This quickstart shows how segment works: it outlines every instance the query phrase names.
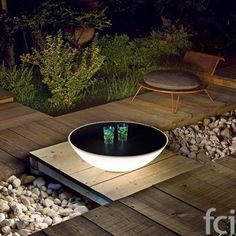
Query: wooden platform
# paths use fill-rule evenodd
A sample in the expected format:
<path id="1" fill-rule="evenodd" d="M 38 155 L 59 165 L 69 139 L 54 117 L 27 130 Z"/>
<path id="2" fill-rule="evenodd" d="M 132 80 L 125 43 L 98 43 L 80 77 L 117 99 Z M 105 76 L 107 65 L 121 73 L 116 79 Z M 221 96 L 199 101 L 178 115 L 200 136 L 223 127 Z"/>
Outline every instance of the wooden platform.
<path id="1" fill-rule="evenodd" d="M 0 171 L 0 179 L 9 177 L 9 175 L 23 172 L 25 167 L 24 163 L 28 163 L 29 152 L 66 141 L 68 135 L 71 130 L 81 125 L 91 122 L 106 120 L 126 120 L 139 122 L 149 124 L 160 128 L 164 130 L 171 129 L 193 123 L 206 117 L 224 113 L 230 110 L 236 109 L 236 89 L 231 89 L 217 86 L 211 88 L 209 91 L 216 100 L 213 104 L 205 94 L 197 94 L 182 96 L 180 102 L 180 108 L 177 114 L 172 114 L 171 109 L 171 98 L 165 94 L 151 93 L 147 93 L 140 95 L 132 102 L 128 99 L 126 99 L 79 111 L 54 118 L 32 109 L 14 102 L 0 105 L 0 149 L 1 153 L 0 160 L 3 172 Z"/>
<path id="2" fill-rule="evenodd" d="M 131 102 L 130 98 L 117 101 L 65 115 L 55 118 L 56 120 L 61 122 L 74 128 L 90 122 L 95 122 L 103 120 L 125 120 L 146 123 L 164 130 L 168 130 L 190 124 L 194 123 L 206 117 L 217 115 L 236 108 L 236 89 L 231 89 L 218 86 L 210 86 L 209 92 L 215 100 L 214 104 L 204 93 L 185 95 L 180 97 L 179 109 L 177 114 L 173 114 L 171 110 L 171 95 L 154 92 L 150 92 L 137 96 L 133 102 Z"/>
<path id="3" fill-rule="evenodd" d="M 236 208 L 235 190 L 236 174 L 236 157 L 229 157 L 223 159 L 216 163 L 212 163 L 209 165 L 194 169 L 186 173 L 177 176 L 114 202 L 108 205 L 97 208 L 83 215 L 33 234 L 32 236 L 63 236 L 68 235 L 72 236 L 87 235 L 155 235 L 160 236 L 167 235 L 200 236 L 205 235 L 205 222 L 203 218 L 207 210 L 212 207 L 216 208 L 215 216 L 224 215 L 229 215 L 229 211 Z M 226 227 L 226 222 L 220 220 L 219 225 L 223 231 Z M 212 235 L 219 235 L 212 231 Z"/>
<path id="4" fill-rule="evenodd" d="M 12 93 L 7 91 L 0 88 L 0 104 L 10 103 L 13 102 L 14 98 L 13 99 L 13 95 Z"/>
<path id="5" fill-rule="evenodd" d="M 76 184 L 89 187 L 86 189 L 92 191 L 95 193 L 99 193 L 101 197 L 104 196 L 104 198 L 107 202 L 117 200 L 149 187 L 170 178 L 201 166 L 200 164 L 194 161 L 166 150 L 156 159 L 146 166 L 134 171 L 123 173 L 108 172 L 97 168 L 90 165 L 79 157 L 70 146 L 68 142 L 66 142 L 31 152 L 33 159 L 38 162 L 38 166 L 39 170 L 52 177 L 57 179 L 60 176 L 57 174 L 61 174 L 60 179 L 62 182 L 64 177 L 67 181 L 71 180 Z M 101 204 L 101 201 L 95 197 L 93 200 Z M 72 185 L 69 181 L 68 185 Z M 86 195 L 86 192 L 82 193 Z M 89 194 L 88 197 L 92 197 Z"/>
<path id="6" fill-rule="evenodd" d="M 85 185 L 104 196 L 108 196 L 107 200 L 116 200 L 110 204 L 100 207 L 82 216 L 47 229 L 34 235 L 48 236 L 106 235 L 204 235 L 204 222 L 202 218 L 208 208 L 216 207 L 217 211 L 216 215 L 224 214 L 228 215 L 229 209 L 235 209 L 236 157 L 225 158 L 210 166 L 200 166 L 195 162 L 167 151 L 147 166 L 135 172 L 115 174 L 103 172 L 84 163 L 80 163 L 81 171 L 74 169 L 73 162 L 69 161 L 71 157 L 68 153 L 68 144 L 58 144 L 64 146 L 67 155 L 56 155 L 66 160 L 66 165 L 60 167 L 60 162 L 55 162 L 55 153 L 42 157 L 41 164 L 49 168 L 48 164 L 44 164 L 50 161 L 54 168 L 63 176 L 63 171 L 68 171 L 71 175 L 70 180 L 73 184 L 77 177 Z M 12 174 L 18 174 L 23 172 L 28 161 L 29 152 L 40 149 L 66 141 L 68 133 L 77 126 L 91 122 L 105 120 L 127 120 L 146 123 L 165 129 L 169 129 L 195 122 L 200 119 L 236 109 L 236 90 L 220 87 L 211 87 L 210 92 L 217 100 L 213 103 L 203 94 L 188 95 L 181 97 L 180 111 L 174 116 L 171 111 L 171 98 L 165 94 L 149 93 L 141 95 L 132 103 L 127 99 L 68 114 L 55 118 L 46 115 L 16 103 L 0 105 L 0 180 Z M 81 162 L 77 156 L 76 162 Z M 92 176 L 88 178 L 88 172 Z"/>

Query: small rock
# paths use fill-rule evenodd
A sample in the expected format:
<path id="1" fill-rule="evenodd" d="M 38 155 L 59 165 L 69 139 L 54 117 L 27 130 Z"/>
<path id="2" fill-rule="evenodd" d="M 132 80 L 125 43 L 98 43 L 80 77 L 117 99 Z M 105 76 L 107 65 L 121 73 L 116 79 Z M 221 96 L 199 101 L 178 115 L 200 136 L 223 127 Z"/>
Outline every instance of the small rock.
<path id="1" fill-rule="evenodd" d="M 22 209 L 21 204 L 17 203 L 15 204 L 17 205 L 13 206 L 13 210 L 14 214 L 16 217 L 22 215 Z"/>
<path id="2" fill-rule="evenodd" d="M 44 229 L 48 227 L 48 225 L 49 224 L 45 223 L 41 222 L 43 223 L 37 223 L 37 225 L 36 226 L 41 229 Z"/>
<path id="3" fill-rule="evenodd" d="M 80 214 L 84 214 L 84 213 L 88 212 L 88 208 L 85 206 L 78 206 L 74 209 L 74 213 L 79 212 Z"/>
<path id="4" fill-rule="evenodd" d="M 4 213 L 0 213 L 0 224 L 4 219 L 5 221 L 5 217 L 6 218 Z"/>
<path id="5" fill-rule="evenodd" d="M 190 153 L 189 149 L 185 146 L 183 146 L 180 148 L 180 152 L 182 152 L 184 154 L 188 155 Z"/>
<path id="6" fill-rule="evenodd" d="M 222 130 L 220 134 L 221 134 L 221 136 L 228 138 L 232 137 L 231 136 L 230 131 L 228 128 L 224 128 L 226 129 Z"/>
<path id="7" fill-rule="evenodd" d="M 34 182 L 33 181 L 37 178 L 36 177 L 31 175 L 23 174 L 21 177 L 21 184 L 24 185 L 30 184 Z"/>
<path id="8" fill-rule="evenodd" d="M 22 194 L 24 189 L 22 188 L 24 187 L 19 186 L 17 190 L 16 195 L 19 196 Z"/>
<path id="9" fill-rule="evenodd" d="M 21 183 L 21 180 L 17 178 L 15 178 L 12 182 L 13 187 L 16 188 L 20 187 Z"/>
<path id="10" fill-rule="evenodd" d="M 71 196 L 72 195 L 68 192 L 63 192 L 58 195 L 60 196 L 58 196 L 61 201 L 66 200 L 68 200 Z"/>
<path id="11" fill-rule="evenodd" d="M 10 208 L 7 201 L 6 201 L 2 199 L 0 199 L 0 212 L 4 213 L 2 212 L 7 212 L 11 209 Z"/>
<path id="12" fill-rule="evenodd" d="M 74 211 L 72 209 L 68 208 L 64 209 L 59 210 L 59 214 L 62 216 L 68 216 Z"/>
<path id="13" fill-rule="evenodd" d="M 68 217 L 73 218 L 81 215 L 81 213 L 79 212 L 75 212 L 69 215 L 71 216 Z"/>
<path id="14" fill-rule="evenodd" d="M 51 225 L 53 221 L 48 215 L 45 219 L 44 217 L 44 223 L 48 224 L 46 225 Z"/>
<path id="15" fill-rule="evenodd" d="M 7 179 L 7 183 L 8 183 L 12 184 L 15 179 L 17 179 L 17 177 L 13 175 L 11 176 Z"/>
<path id="16" fill-rule="evenodd" d="M 40 177 L 36 178 L 33 182 L 34 186 L 41 187 L 41 186 L 45 186 L 46 184 L 46 182 L 44 178 L 43 177 Z"/>
<path id="17" fill-rule="evenodd" d="M 62 185 L 60 184 L 49 183 L 48 185 L 48 189 L 56 190 L 57 191 L 62 188 Z"/>
<path id="18" fill-rule="evenodd" d="M 40 190 L 38 188 L 34 188 L 33 190 L 32 188 L 32 192 L 31 190 L 32 194 L 33 194 L 33 193 L 37 195 L 38 196 L 40 196 Z"/>
<path id="19" fill-rule="evenodd" d="M 48 197 L 48 193 L 44 191 L 41 191 L 41 194 L 42 198 L 47 198 Z"/>
<path id="20" fill-rule="evenodd" d="M 53 218 L 53 225 L 57 224 L 62 222 L 62 218 L 57 216 Z"/>
<path id="21" fill-rule="evenodd" d="M 61 203 L 62 208 L 63 207 L 67 206 L 68 202 L 68 201 L 64 199 Z"/>
<path id="22" fill-rule="evenodd" d="M 211 120 L 207 118 L 203 120 L 203 124 L 204 126 L 208 126 L 211 122 Z"/>
<path id="23" fill-rule="evenodd" d="M 20 220 L 21 221 L 16 221 L 16 226 L 18 230 L 20 230 L 24 228 L 25 228 L 26 224 L 25 222 Z"/>
<path id="24" fill-rule="evenodd" d="M 45 187 L 44 185 L 40 187 L 40 190 L 46 192 L 47 190 L 46 185 Z"/>
<path id="25" fill-rule="evenodd" d="M 8 190 L 11 190 L 9 191 L 13 190 L 13 188 L 12 184 L 9 184 L 8 186 Z"/>
<path id="26" fill-rule="evenodd" d="M 5 226 L 1 228 L 1 231 L 5 234 L 9 234 L 11 232 L 11 228 L 9 226 Z"/>
<path id="27" fill-rule="evenodd" d="M 46 207 L 51 207 L 54 203 L 51 199 L 47 198 L 46 199 L 42 201 L 42 204 Z"/>
<path id="28" fill-rule="evenodd" d="M 59 205 L 61 205 L 61 200 L 57 198 L 54 199 L 54 204 Z"/>
<path id="29" fill-rule="evenodd" d="M 27 208 L 30 204 L 30 201 L 27 197 L 23 196 L 21 198 L 22 204 L 26 206 Z"/>
<path id="30" fill-rule="evenodd" d="M 28 236 L 30 234 L 30 230 L 26 229 L 22 229 L 17 232 L 22 236 Z"/>

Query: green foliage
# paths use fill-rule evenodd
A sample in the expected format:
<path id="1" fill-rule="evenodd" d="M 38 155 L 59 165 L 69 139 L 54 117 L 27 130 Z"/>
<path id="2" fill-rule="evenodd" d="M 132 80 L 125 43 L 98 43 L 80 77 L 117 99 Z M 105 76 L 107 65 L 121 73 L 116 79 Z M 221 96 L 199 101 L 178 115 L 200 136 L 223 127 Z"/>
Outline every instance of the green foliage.
<path id="1" fill-rule="evenodd" d="M 105 36 L 100 39 L 100 44 L 102 52 L 106 59 L 101 69 L 101 73 L 106 76 L 109 76 L 113 74 L 119 75 L 119 73 L 126 73 L 129 68 L 130 70 L 133 66 L 137 66 L 139 63 L 139 49 L 133 40 L 132 42 L 127 35 L 116 35 L 114 36 Z"/>
<path id="2" fill-rule="evenodd" d="M 187 49 L 191 48 L 191 43 L 189 40 L 190 35 L 186 29 L 182 25 L 178 26 L 173 24 L 168 20 L 163 18 L 163 27 L 159 30 L 152 31 L 149 37 L 137 40 L 137 42 L 140 46 L 142 51 L 143 60 L 150 63 L 158 63 L 162 64 L 163 57 L 173 56 L 178 55 L 182 55 Z"/>
<path id="3" fill-rule="evenodd" d="M 23 65 L 19 66 L 21 67 L 14 67 L 11 69 L 7 69 L 1 65 L 0 70 L 0 87 L 4 88 L 8 90 L 12 91 L 17 101 L 26 105 L 31 105 L 36 102 L 38 93 L 37 88 L 33 82 L 33 74 L 32 69 Z"/>
<path id="4" fill-rule="evenodd" d="M 37 65 L 42 76 L 42 82 L 47 85 L 51 95 L 49 102 L 51 109 L 55 111 L 68 110 L 74 107 L 81 97 L 84 91 L 90 87 L 90 85 L 94 83 L 93 77 L 102 65 L 104 58 L 100 53 L 100 49 L 97 44 L 96 40 L 88 47 L 83 50 L 79 54 L 77 49 L 72 48 L 69 44 L 64 42 L 60 34 L 54 37 L 52 36 L 47 36 L 44 48 L 42 51 L 34 49 L 32 54 L 28 54 L 21 57 L 22 61 Z"/>

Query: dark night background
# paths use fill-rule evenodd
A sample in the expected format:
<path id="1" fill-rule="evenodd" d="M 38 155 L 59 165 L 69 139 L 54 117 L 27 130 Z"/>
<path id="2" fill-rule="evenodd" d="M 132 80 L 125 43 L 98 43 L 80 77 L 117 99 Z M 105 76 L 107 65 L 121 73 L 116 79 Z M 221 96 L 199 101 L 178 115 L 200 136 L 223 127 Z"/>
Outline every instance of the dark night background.
<path id="1" fill-rule="evenodd" d="M 192 40 L 196 49 L 217 53 L 221 53 L 231 55 L 236 51 L 236 0 L 181 0 L 151 0 L 147 1 L 137 0 L 138 1 L 130 0 L 107 0 L 101 1 L 71 0 L 66 2 L 69 5 L 75 8 L 90 10 L 95 10 L 106 9 L 106 16 L 110 19 L 112 24 L 110 28 L 106 29 L 101 33 L 114 33 L 127 34 L 132 37 L 138 37 L 147 35 L 152 29 L 157 28 L 161 26 L 161 17 L 164 17 L 187 27 L 192 36 Z M 39 0 L 20 0 L 22 1 L 9 0 L 9 14 L 14 16 L 19 14 L 21 12 L 32 12 L 32 9 L 37 9 L 37 7 L 40 2 Z"/>

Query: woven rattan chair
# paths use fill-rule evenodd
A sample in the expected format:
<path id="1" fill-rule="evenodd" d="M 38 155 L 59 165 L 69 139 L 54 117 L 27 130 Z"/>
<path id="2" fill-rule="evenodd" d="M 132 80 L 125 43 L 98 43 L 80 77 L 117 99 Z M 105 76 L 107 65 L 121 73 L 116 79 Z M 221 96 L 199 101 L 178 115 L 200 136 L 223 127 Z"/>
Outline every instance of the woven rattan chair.
<path id="1" fill-rule="evenodd" d="M 139 87 L 136 93 L 132 99 L 132 102 L 138 94 L 141 89 L 142 88 L 153 91 L 163 93 L 171 94 L 172 113 L 177 113 L 180 95 L 197 93 L 201 92 L 205 92 L 212 102 L 214 101 L 207 90 L 207 88 L 215 72 L 217 66 L 220 61 L 224 61 L 224 58 L 220 57 L 199 52 L 191 51 L 187 51 L 184 57 L 184 62 L 192 66 L 193 69 L 191 71 L 182 71 L 170 70 L 154 71 L 149 73 L 144 76 L 144 82 L 139 83 Z M 178 95 L 176 101 L 174 99 L 174 95 Z"/>

